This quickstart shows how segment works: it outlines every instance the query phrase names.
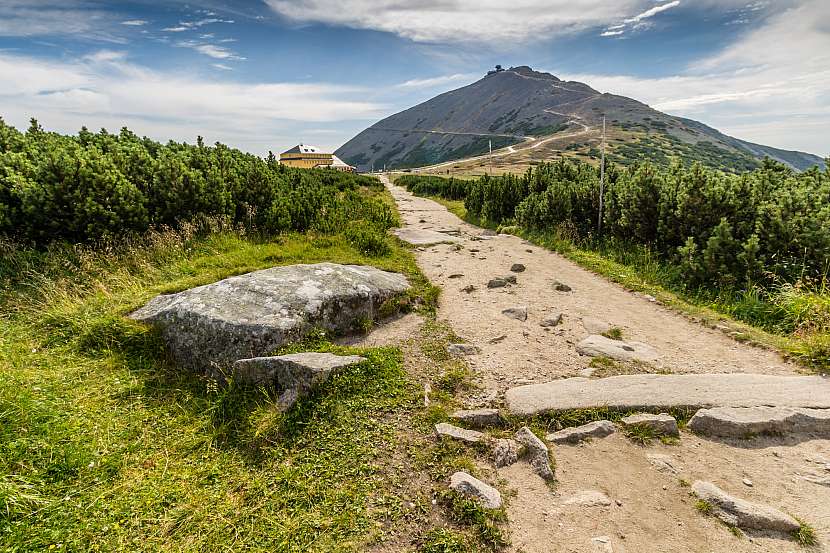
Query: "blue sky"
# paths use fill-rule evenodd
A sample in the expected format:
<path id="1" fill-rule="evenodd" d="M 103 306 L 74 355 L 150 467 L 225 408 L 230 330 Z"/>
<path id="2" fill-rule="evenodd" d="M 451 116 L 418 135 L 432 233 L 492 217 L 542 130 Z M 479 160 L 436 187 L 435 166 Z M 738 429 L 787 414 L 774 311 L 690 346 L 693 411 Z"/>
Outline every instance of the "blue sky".
<path id="1" fill-rule="evenodd" d="M 197 135 L 257 153 L 278 152 L 300 141 L 333 149 L 378 119 L 481 77 L 493 64 L 525 65 L 586 83 L 602 91 L 627 95 L 667 112 L 697 119 L 737 137 L 779 147 L 830 155 L 830 3 L 826 0 L 583 0 L 435 0 L 404 2 L 397 0 L 221 0 L 107 2 L 99 0 L 0 0 L 0 117 L 23 129 L 34 116 L 48 129 L 75 133 L 82 126 L 115 130 L 124 125 L 153 138 L 193 141 Z"/>

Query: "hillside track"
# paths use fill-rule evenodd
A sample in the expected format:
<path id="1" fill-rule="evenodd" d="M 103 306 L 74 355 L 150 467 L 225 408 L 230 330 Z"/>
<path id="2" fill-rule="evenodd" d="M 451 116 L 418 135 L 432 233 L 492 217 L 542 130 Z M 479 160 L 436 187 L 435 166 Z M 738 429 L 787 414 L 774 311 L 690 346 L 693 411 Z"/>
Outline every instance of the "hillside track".
<path id="1" fill-rule="evenodd" d="M 705 327 L 581 268 L 558 255 L 510 235 L 482 236 L 482 230 L 457 218 L 436 202 L 416 196 L 382 178 L 397 203 L 405 227 L 454 233 L 463 239 L 459 246 L 444 244 L 416 248 L 417 263 L 429 279 L 442 289 L 437 317 L 448 324 L 464 341 L 479 347 L 480 353 L 466 357 L 478 387 L 464 398 L 464 407 L 501 407 L 508 387 L 588 374 L 592 360 L 577 353 L 576 344 L 590 333 L 585 328 L 600 321 L 622 329 L 625 340 L 644 342 L 657 350 L 660 358 L 651 366 L 629 366 L 625 370 L 679 373 L 759 373 L 775 375 L 797 375 L 800 369 L 773 352 L 737 342 L 720 331 Z M 499 487 L 508 498 L 509 552 L 692 552 L 729 551 L 734 553 L 795 551 L 799 547 L 786 536 L 753 533 L 751 540 L 734 536 L 721 522 L 698 512 L 685 482 L 708 480 L 747 500 L 766 504 L 801 517 L 813 525 L 822 544 L 830 543 L 830 489 L 805 480 L 798 475 L 820 470 L 812 459 L 830 459 L 830 440 L 763 437 L 728 442 L 705 439 L 684 431 L 678 445 L 665 445 L 657 441 L 641 447 L 619 434 L 574 446 L 548 444 L 556 464 L 557 483 L 550 487 L 523 462 L 496 470 L 483 457 L 478 460 L 481 478 Z M 601 491 L 612 500 L 609 506 L 568 505 L 567 500 L 585 490 Z M 513 263 L 525 264 L 526 270 L 516 274 L 517 285 L 489 290 L 486 283 L 493 278 L 509 274 Z M 555 311 L 563 313 L 563 323 L 550 329 L 540 326 L 540 320 Z M 664 455 L 671 459 L 672 471 L 660 471 L 647 456 Z M 505 308 L 527 306 L 526 322 L 502 315 Z M 551 285 L 555 279 L 572 287 L 572 292 L 556 292 Z M 752 488 L 741 482 L 752 480 Z"/>

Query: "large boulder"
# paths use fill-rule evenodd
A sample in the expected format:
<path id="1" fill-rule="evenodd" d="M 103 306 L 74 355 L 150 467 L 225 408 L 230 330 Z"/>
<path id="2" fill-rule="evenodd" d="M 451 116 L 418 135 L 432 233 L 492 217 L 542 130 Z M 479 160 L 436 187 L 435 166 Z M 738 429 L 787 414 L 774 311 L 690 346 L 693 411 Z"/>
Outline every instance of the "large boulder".
<path id="1" fill-rule="evenodd" d="M 181 365 L 196 370 L 225 371 L 235 360 L 268 355 L 287 342 L 299 340 L 316 327 L 335 333 L 343 333 L 352 329 L 359 321 L 375 318 L 384 302 L 407 290 L 409 286 L 404 275 L 380 270 L 374 267 L 320 263 L 321 264 L 282 266 L 241 275 L 178 293 L 158 296 L 130 315 L 133 319 L 159 327 L 173 358 Z"/>

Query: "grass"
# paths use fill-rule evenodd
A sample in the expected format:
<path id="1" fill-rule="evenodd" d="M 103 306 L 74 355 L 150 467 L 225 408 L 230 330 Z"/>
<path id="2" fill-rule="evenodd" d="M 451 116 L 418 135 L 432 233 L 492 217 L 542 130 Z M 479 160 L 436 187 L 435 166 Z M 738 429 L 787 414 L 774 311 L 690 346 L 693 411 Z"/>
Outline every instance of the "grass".
<path id="1" fill-rule="evenodd" d="M 695 509 L 702 514 L 707 515 L 711 515 L 714 509 L 712 505 L 706 501 L 702 499 L 698 499 L 695 503 Z"/>
<path id="2" fill-rule="evenodd" d="M 185 229 L 149 234 L 143 241 L 116 248 L 55 247 L 40 252 L 4 245 L 0 278 L 0 549 L 12 551 L 358 551 L 405 535 L 428 536 L 435 547 L 448 551 L 465 542 L 473 552 L 497 541 L 498 532 L 475 515 L 460 516 L 450 504 L 437 510 L 428 507 L 435 493 L 446 488 L 444 478 L 456 470 L 476 471 L 469 451 L 448 449 L 431 439 L 430 410 L 423 406 L 423 376 L 435 381 L 432 407 L 445 412 L 456 404 L 455 394 L 469 386 L 465 365 L 444 355 L 450 332 L 431 320 L 438 292 L 417 269 L 411 252 L 389 237 L 387 254 L 368 258 L 341 236 L 287 235 L 265 240 L 224 227 L 205 237 Z M 430 354 L 422 375 L 412 372 L 402 350 L 395 348 L 347 348 L 334 345 L 329 336 L 317 335 L 285 351 L 298 349 L 362 355 L 368 360 L 345 370 L 286 413 L 279 412 L 273 392 L 236 385 L 224 389 L 203 378 L 177 370 L 166 357 L 163 342 L 155 332 L 123 316 L 157 294 L 173 292 L 273 265 L 318 262 L 365 263 L 407 274 L 414 289 L 388 310 L 415 309 L 427 318 L 421 341 Z"/>
<path id="3" fill-rule="evenodd" d="M 818 545 L 818 540 L 814 528 L 800 519 L 796 519 L 800 525 L 799 529 L 793 532 L 793 538 L 801 545 L 805 547 L 813 547 Z"/>
<path id="4" fill-rule="evenodd" d="M 618 327 L 612 327 L 606 331 L 602 333 L 602 337 L 603 336 L 610 339 L 619 341 L 623 340 L 623 330 Z"/>

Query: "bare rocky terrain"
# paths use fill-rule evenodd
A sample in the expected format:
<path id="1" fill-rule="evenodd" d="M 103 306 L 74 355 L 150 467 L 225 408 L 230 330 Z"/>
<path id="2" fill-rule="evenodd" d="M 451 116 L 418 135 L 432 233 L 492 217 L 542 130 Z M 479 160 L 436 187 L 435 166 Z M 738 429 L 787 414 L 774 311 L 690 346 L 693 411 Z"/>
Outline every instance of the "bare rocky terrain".
<path id="1" fill-rule="evenodd" d="M 680 439 L 639 445 L 618 431 L 610 435 L 576 443 L 546 441 L 555 465 L 555 482 L 545 481 L 534 462 L 517 462 L 498 468 L 481 459 L 482 481 L 498 489 L 506 501 L 512 552 L 631 552 L 796 551 L 802 548 L 787 532 L 758 529 L 732 530 L 713 513 L 700 513 L 691 483 L 710 482 L 742 504 L 778 510 L 786 520 L 802 519 L 815 529 L 821 551 L 830 541 L 830 439 L 809 433 L 721 438 L 699 436 L 681 428 Z M 479 388 L 467 396 L 465 408 L 505 407 L 504 393 L 513 387 L 579 376 L 595 382 L 598 369 L 593 356 L 580 354 L 577 345 L 587 337 L 619 328 L 623 344 L 640 344 L 650 352 L 650 361 L 619 362 L 622 372 L 666 374 L 750 374 L 797 376 L 802 371 L 773 352 L 739 343 L 722 332 L 691 321 L 650 299 L 630 292 L 550 252 L 512 236 L 491 234 L 461 221 L 436 202 L 416 197 L 386 181 L 399 207 L 406 229 L 441 233 L 453 238 L 452 242 L 415 245 L 419 267 L 443 290 L 438 314 L 470 347 L 457 351 L 469 362 Z M 404 333 L 417 322 L 408 316 L 382 330 L 382 341 Z"/>

